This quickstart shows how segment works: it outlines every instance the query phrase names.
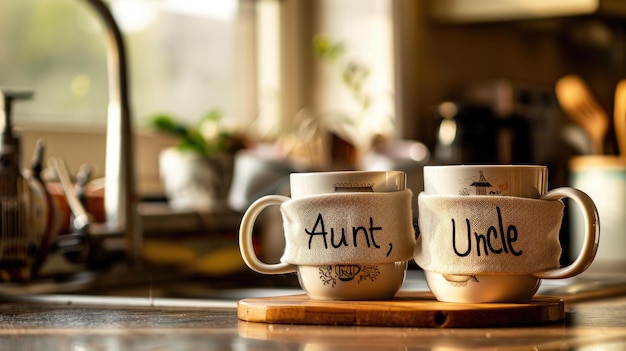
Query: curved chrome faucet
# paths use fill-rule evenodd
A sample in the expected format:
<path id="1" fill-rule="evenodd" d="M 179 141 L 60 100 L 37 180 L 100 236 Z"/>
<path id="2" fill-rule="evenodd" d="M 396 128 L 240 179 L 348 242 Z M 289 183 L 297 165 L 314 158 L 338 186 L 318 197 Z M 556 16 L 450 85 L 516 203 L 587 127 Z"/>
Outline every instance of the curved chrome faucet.
<path id="1" fill-rule="evenodd" d="M 138 205 L 139 201 L 135 187 L 133 131 L 129 105 L 129 92 L 125 46 L 121 32 L 114 18 L 107 5 L 102 0 L 86 0 L 95 10 L 104 23 L 106 34 L 106 46 L 108 69 L 108 85 L 109 97 L 107 118 L 106 141 L 105 188 L 104 204 L 106 215 L 106 224 L 103 228 L 91 227 L 90 234 L 96 236 L 105 236 L 123 234 L 125 248 L 131 264 L 136 264 L 140 260 L 142 244 L 142 237 Z"/>

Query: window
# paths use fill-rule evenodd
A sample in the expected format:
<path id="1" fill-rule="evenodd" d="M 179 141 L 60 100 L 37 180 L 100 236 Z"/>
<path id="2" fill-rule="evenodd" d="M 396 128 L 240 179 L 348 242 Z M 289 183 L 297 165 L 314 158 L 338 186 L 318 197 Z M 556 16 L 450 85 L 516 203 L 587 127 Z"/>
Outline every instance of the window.
<path id="1" fill-rule="evenodd" d="M 393 94 L 391 0 L 306 1 L 248 0 L 199 1 L 195 0 L 110 0 L 111 8 L 124 33 L 130 66 L 131 104 L 132 113 L 139 121 L 157 112 L 171 112 L 189 119 L 196 119 L 215 106 L 226 115 L 249 122 L 258 117 L 265 128 L 282 114 L 292 114 L 303 105 L 284 109 L 294 91 L 286 80 L 300 78 L 299 84 L 316 84 L 317 94 L 309 89 L 308 95 L 317 95 L 316 101 L 300 97 L 301 105 L 312 103 L 337 107 L 347 101 L 324 70 L 318 82 L 309 82 L 289 68 L 296 61 L 309 61 L 297 67 L 296 71 L 310 71 L 304 64 L 314 64 L 310 55 L 310 39 L 315 33 L 323 32 L 344 43 L 352 57 L 366 64 L 373 71 L 369 87 L 380 99 L 378 107 L 389 113 Z M 103 38 L 99 21 L 84 0 L 7 0 L 0 2 L 0 85 L 35 89 L 34 101 L 20 106 L 18 123 L 104 125 L 107 97 L 106 65 Z M 296 20 L 290 19 L 289 7 L 296 8 Z M 316 20 L 307 20 L 310 10 L 315 14 Z M 248 107 L 242 109 L 242 98 Z M 294 51 L 305 51 L 296 56 Z"/>
<path id="2" fill-rule="evenodd" d="M 129 65 L 132 113 L 141 126 L 141 120 L 157 112 L 170 112 L 187 119 L 196 119 L 204 115 L 211 108 L 218 108 L 230 117 L 234 112 L 234 50 L 237 9 L 237 0 L 202 1 L 190 0 L 111 0 L 111 9 L 125 35 Z M 69 0 L 7 0 L 0 3 L 0 85 L 35 89 L 34 101 L 19 106 L 16 123 L 39 124 L 63 124 L 104 125 L 107 101 L 106 56 L 99 19 L 85 1 Z"/>
<path id="3" fill-rule="evenodd" d="M 392 4 L 390 0 L 345 0 L 341 1 L 321 0 L 319 4 L 319 14 L 316 32 L 326 34 L 334 40 L 342 42 L 346 48 L 345 59 L 354 62 L 370 72 L 363 86 L 363 91 L 371 100 L 369 111 L 365 117 L 369 125 L 359 133 L 374 133 L 379 132 L 387 136 L 396 136 L 396 120 L 394 86 L 394 52 Z M 341 82 L 341 78 L 335 67 L 318 67 L 318 88 L 315 93 L 317 100 L 316 104 L 321 111 L 341 110 L 345 113 L 354 115 L 358 113 L 359 105 L 350 92 Z"/>
<path id="4" fill-rule="evenodd" d="M 339 112 L 345 115 L 359 114 L 351 93 L 342 80 L 341 63 L 331 67 L 314 56 L 313 38 L 319 34 L 324 34 L 334 41 L 342 44 L 346 48 L 345 61 L 355 62 L 368 69 L 370 74 L 363 89 L 372 99 L 371 114 L 372 129 L 395 135 L 395 130 L 394 61 L 392 0 L 285 0 L 281 1 L 257 0 L 257 28 L 258 80 L 257 84 L 259 112 L 258 118 L 271 135 L 271 126 L 278 131 L 292 131 L 306 114 L 299 113 L 304 107 L 318 119 L 323 115 Z M 277 118 L 280 124 L 275 125 Z"/>

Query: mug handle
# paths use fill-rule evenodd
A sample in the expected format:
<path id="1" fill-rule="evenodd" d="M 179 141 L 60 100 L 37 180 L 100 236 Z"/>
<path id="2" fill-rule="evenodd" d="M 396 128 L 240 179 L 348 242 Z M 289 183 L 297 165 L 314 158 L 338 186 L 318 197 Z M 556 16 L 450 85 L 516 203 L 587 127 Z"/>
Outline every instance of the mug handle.
<path id="1" fill-rule="evenodd" d="M 243 215 L 239 231 L 239 244 L 240 252 L 244 261 L 248 267 L 257 272 L 265 274 L 280 274 L 296 272 L 296 266 L 288 263 L 267 264 L 259 260 L 254 250 L 252 242 L 253 227 L 257 217 L 266 207 L 273 205 L 279 205 L 291 198 L 278 195 L 269 195 L 261 198 L 252 203 Z"/>
<path id="2" fill-rule="evenodd" d="M 580 190 L 568 187 L 562 187 L 551 190 L 540 198 L 544 200 L 559 200 L 563 198 L 571 198 L 583 210 L 584 218 L 584 226 L 585 230 L 582 248 L 574 262 L 567 266 L 533 274 L 536 277 L 542 279 L 560 279 L 572 277 L 581 273 L 589 267 L 595 256 L 598 248 L 600 235 L 600 227 L 598 211 L 594 203 L 589 196 Z"/>

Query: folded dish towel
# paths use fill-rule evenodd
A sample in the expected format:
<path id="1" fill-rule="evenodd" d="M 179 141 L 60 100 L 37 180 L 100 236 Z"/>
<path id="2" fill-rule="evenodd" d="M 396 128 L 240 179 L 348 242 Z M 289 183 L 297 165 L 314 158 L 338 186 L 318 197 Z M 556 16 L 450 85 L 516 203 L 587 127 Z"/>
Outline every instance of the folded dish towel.
<path id="1" fill-rule="evenodd" d="M 413 194 L 408 190 L 393 192 L 366 193 L 364 192 L 324 194 L 286 201 L 281 206 L 286 242 L 285 251 L 281 259 L 282 262 L 299 265 L 325 265 L 344 264 L 385 263 L 408 260 L 412 258 L 415 245 L 415 234 L 412 222 L 411 200 Z"/>
<path id="2" fill-rule="evenodd" d="M 457 274 L 470 275 L 482 273 L 495 274 L 527 274 L 559 267 L 559 258 L 561 254 L 559 235 L 564 206 L 561 201 L 552 201 L 505 196 L 440 196 L 421 193 L 418 197 L 419 219 L 419 232 L 415 254 L 416 263 L 425 270 L 446 274 Z"/>

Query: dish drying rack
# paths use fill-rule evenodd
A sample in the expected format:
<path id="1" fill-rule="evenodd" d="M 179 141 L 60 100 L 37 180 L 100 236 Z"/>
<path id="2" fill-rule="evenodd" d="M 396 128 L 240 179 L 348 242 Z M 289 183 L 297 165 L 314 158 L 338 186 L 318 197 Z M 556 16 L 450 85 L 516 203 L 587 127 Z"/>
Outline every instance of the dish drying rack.
<path id="1" fill-rule="evenodd" d="M 34 198 L 33 189 L 29 185 L 21 170 L 20 145 L 20 140 L 13 131 L 11 113 L 13 99 L 26 99 L 32 97 L 32 92 L 22 91 L 0 91 L 0 113 L 4 122 L 4 127 L 1 135 L 0 152 L 0 270 L 3 276 L 3 280 L 13 280 L 19 278 L 25 268 L 35 265 L 38 259 L 37 248 L 42 241 L 43 233 L 42 228 L 38 228 L 37 223 L 32 217 L 36 214 L 40 216 L 48 214 L 41 213 L 41 208 Z"/>
<path id="2" fill-rule="evenodd" d="M 71 233 L 61 233 L 61 214 L 53 197 L 47 190 L 41 175 L 45 145 L 38 140 L 30 170 L 23 170 L 21 163 L 21 141 L 19 136 L 14 130 L 12 118 L 12 106 L 14 101 L 29 99 L 33 96 L 33 91 L 0 88 L 0 119 L 5 122 L 0 139 L 0 281 L 9 282 L 27 282 L 38 278 L 39 272 L 49 253 L 53 252 L 62 254 L 69 262 L 97 266 L 96 260 L 102 257 L 102 253 L 97 253 L 87 230 L 90 223 L 89 215 L 75 190 L 64 162 L 59 159 L 52 159 L 51 163 L 62 185 L 66 199 L 72 212 Z M 112 256 L 110 252 L 107 258 L 109 262 L 122 259 L 125 252 L 118 251 Z"/>

